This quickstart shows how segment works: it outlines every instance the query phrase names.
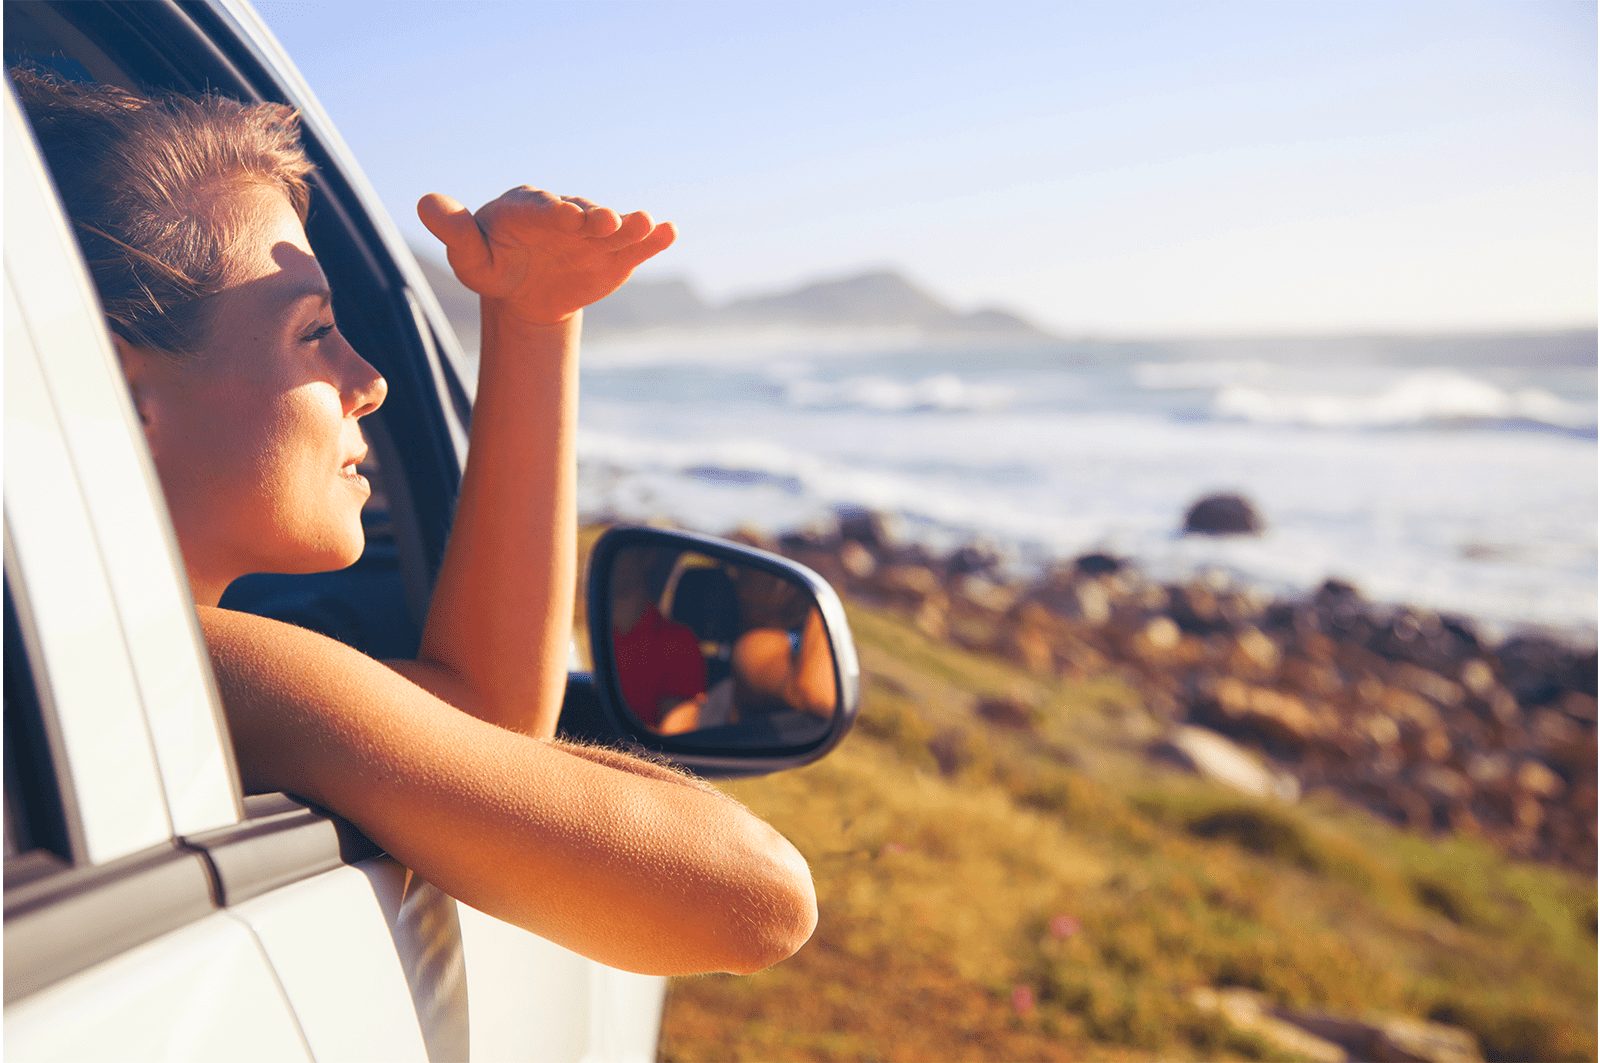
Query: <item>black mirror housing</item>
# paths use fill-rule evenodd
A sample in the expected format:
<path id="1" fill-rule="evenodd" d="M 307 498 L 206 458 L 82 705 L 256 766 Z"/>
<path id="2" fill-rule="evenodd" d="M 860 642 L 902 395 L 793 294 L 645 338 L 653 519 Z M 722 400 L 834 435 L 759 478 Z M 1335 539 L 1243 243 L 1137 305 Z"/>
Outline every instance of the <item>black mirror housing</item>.
<path id="1" fill-rule="evenodd" d="M 771 553 L 703 535 L 621 524 L 608 530 L 597 540 L 589 559 L 586 600 L 593 669 L 592 694 L 580 733 L 611 732 L 703 776 L 724 778 L 765 774 L 807 764 L 826 754 L 846 736 L 859 711 L 860 666 L 842 605 L 832 587 L 811 569 Z"/>

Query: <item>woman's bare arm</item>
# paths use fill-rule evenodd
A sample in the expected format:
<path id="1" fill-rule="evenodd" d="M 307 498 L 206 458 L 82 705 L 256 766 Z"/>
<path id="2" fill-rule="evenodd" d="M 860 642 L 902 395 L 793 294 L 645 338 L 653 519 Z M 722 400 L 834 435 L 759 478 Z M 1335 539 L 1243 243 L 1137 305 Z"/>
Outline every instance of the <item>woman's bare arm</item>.
<path id="1" fill-rule="evenodd" d="M 538 736 L 553 736 L 564 690 L 576 577 L 576 466 L 574 449 L 581 309 L 622 285 L 635 267 L 670 244 L 676 235 L 671 225 L 656 226 L 643 211 L 621 217 L 607 208 L 523 187 L 511 190 L 474 214 L 450 198 L 431 194 L 418 205 L 421 219 L 446 247 L 452 269 L 481 299 L 482 345 L 467 464 L 450 540 L 434 592 L 417 661 L 396 664 L 403 674 L 461 708 L 506 728 Z"/>
<path id="2" fill-rule="evenodd" d="M 756 971 L 795 952 L 815 928 L 816 910 L 810 875 L 803 858 L 781 835 L 721 793 L 665 767 L 612 752 L 529 737 L 466 715 L 373 659 L 316 633 L 247 614 L 203 607 L 199 611 L 248 791 L 293 792 L 348 818 L 397 859 L 460 900 L 608 965 L 650 974 Z"/>
<path id="3" fill-rule="evenodd" d="M 541 329 L 506 321 L 485 302 L 478 396 L 474 406 L 467 463 L 449 542 L 432 597 L 417 661 L 399 663 L 404 674 L 465 710 L 501 726 L 536 736 L 553 736 L 564 690 L 576 579 L 576 464 L 574 443 L 577 409 L 579 317 Z"/>

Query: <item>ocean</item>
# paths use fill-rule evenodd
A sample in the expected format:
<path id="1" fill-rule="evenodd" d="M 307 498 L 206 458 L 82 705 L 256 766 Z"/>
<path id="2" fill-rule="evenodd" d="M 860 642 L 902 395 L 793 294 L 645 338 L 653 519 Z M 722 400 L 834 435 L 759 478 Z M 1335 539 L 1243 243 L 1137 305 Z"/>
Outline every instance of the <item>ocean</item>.
<path id="1" fill-rule="evenodd" d="M 1346 579 L 1375 601 L 1410 604 L 1470 617 L 1501 633 L 1536 625 L 1593 642 L 1597 608 L 1596 337 L 1591 331 L 1516 336 L 1174 341 L 1079 341 L 1041 347 L 940 346 L 897 335 L 598 341 L 585 345 L 580 422 L 580 506 L 586 518 L 662 519 L 716 534 L 746 524 L 773 532 L 822 520 L 838 506 L 864 506 L 893 515 L 905 536 L 942 548 L 983 538 L 1020 574 L 1092 550 L 1128 556 L 1159 578 L 1183 578 L 1209 569 L 1277 594 L 1303 593 L 1330 577 Z M 1252 501 L 1267 525 L 1260 537 L 1216 539 L 1178 535 L 1186 508 L 1206 493 L 1238 492 Z"/>

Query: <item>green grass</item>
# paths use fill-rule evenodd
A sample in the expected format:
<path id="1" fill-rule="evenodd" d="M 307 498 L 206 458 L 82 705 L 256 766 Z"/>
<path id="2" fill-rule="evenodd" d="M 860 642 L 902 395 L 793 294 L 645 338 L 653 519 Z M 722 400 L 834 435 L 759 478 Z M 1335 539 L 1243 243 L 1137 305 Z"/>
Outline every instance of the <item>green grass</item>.
<path id="1" fill-rule="evenodd" d="M 1196 986 L 1244 986 L 1281 1001 L 1353 1014 L 1385 1012 L 1451 1022 L 1475 1032 L 1490 1059 L 1593 1059 L 1595 1054 L 1595 882 L 1558 869 L 1512 861 L 1474 839 L 1422 839 L 1320 796 L 1294 806 L 1264 805 L 1149 763 L 1140 754 L 1149 732 L 1131 692 L 1112 681 L 1047 682 L 1002 662 L 935 643 L 887 612 L 849 609 L 864 667 L 865 706 L 856 733 L 829 757 L 805 769 L 727 787 L 790 837 L 811 860 L 822 910 L 818 933 L 801 954 L 761 975 L 676 980 L 669 993 L 661 1050 L 666 1060 L 1272 1058 L 1272 1049 L 1188 1003 Z M 991 727 L 971 710 L 976 697 L 1014 695 L 1038 707 L 1032 732 Z"/>

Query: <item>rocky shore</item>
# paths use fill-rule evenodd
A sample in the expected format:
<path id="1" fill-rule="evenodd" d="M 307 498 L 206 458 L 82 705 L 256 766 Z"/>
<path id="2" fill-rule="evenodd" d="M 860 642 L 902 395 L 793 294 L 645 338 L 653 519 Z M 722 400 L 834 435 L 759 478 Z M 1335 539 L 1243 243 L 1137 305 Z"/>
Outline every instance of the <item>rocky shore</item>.
<path id="1" fill-rule="evenodd" d="M 927 635 L 966 649 L 1005 656 L 1040 674 L 1080 677 L 1116 674 L 1138 691 L 1151 723 L 1150 752 L 1264 796 L 1290 801 L 1306 791 L 1329 790 L 1411 829 L 1481 835 L 1509 853 L 1594 872 L 1596 852 L 1596 651 L 1532 633 L 1493 641 L 1465 618 L 1367 602 L 1356 587 L 1332 579 L 1304 598 L 1279 600 L 1213 575 L 1175 584 L 1155 582 L 1128 560 L 1099 553 L 1076 557 L 1028 580 L 1006 575 L 997 552 L 977 542 L 941 555 L 897 537 L 892 520 L 866 510 L 841 514 L 831 525 L 773 537 L 741 530 L 733 538 L 784 554 L 816 570 L 847 596 L 903 611 Z M 976 708 L 996 726 L 1026 727 L 1033 707 L 1000 699 Z"/>

